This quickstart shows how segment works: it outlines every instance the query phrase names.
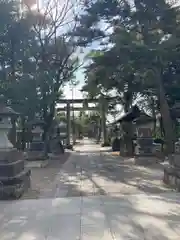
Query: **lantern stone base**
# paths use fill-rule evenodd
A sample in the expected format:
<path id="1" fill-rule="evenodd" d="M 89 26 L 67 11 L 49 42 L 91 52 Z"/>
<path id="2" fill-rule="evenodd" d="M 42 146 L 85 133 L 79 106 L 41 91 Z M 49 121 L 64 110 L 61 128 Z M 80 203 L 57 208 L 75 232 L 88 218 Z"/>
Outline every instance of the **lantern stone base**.
<path id="1" fill-rule="evenodd" d="M 164 173 L 163 182 L 167 185 L 168 185 L 173 189 L 178 191 L 179 193 L 180 191 L 180 168 L 175 167 L 169 164 L 167 164 L 164 169 Z"/>
<path id="2" fill-rule="evenodd" d="M 26 160 L 29 161 L 46 161 L 48 157 L 48 156 L 45 155 L 44 152 L 38 151 L 28 151 L 26 155 Z"/>
<path id="3" fill-rule="evenodd" d="M 28 152 L 26 156 L 26 166 L 29 168 L 42 168 L 46 167 L 49 163 L 49 157 L 44 155 L 44 153 L 37 151 L 31 151 L 33 152 Z"/>
<path id="4" fill-rule="evenodd" d="M 43 160 L 38 160 L 28 161 L 26 162 L 26 166 L 29 168 L 44 168 L 48 166 L 49 164 L 49 160 L 47 159 Z"/>
<path id="5" fill-rule="evenodd" d="M 33 151 L 44 151 L 45 146 L 44 142 L 40 141 L 34 141 L 30 143 L 30 149 L 28 150 Z"/>
<path id="6" fill-rule="evenodd" d="M 1 179 L 0 177 L 0 200 L 13 200 L 18 199 L 29 189 L 31 184 L 29 183 L 31 182 L 30 177 L 31 173 L 30 170 L 25 170 L 18 175 L 12 178 L 5 178 Z"/>
<path id="7" fill-rule="evenodd" d="M 30 186 L 30 177 L 31 173 L 30 170 L 26 169 L 25 167 L 25 163 L 23 157 L 23 153 L 15 149 L 10 149 L 8 150 L 0 150 L 0 199 L 16 199 L 20 197 L 25 191 L 27 191 Z"/>
<path id="8" fill-rule="evenodd" d="M 22 160 L 18 160 L 10 163 L 1 163 L 0 161 L 0 176 L 3 177 L 9 177 L 18 175 L 20 171 L 21 172 L 23 168 L 24 170 L 24 161 Z"/>
<path id="9" fill-rule="evenodd" d="M 47 166 L 48 162 L 48 157 L 45 153 L 44 149 L 45 147 L 43 142 L 39 141 L 35 141 L 30 144 L 30 147 L 27 153 L 26 154 L 26 159 L 28 163 L 27 162 L 28 167 L 43 167 Z"/>
<path id="10" fill-rule="evenodd" d="M 155 163 L 158 163 L 159 161 L 159 160 L 156 156 L 152 155 L 136 155 L 135 154 L 134 159 L 135 164 L 140 165 L 145 165 L 143 166 L 151 165 Z"/>

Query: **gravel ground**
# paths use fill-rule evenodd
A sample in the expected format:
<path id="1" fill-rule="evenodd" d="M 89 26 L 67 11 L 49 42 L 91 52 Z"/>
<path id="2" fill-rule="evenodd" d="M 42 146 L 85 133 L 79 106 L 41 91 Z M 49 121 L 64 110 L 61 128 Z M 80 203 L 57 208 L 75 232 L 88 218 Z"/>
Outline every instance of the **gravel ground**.
<path id="1" fill-rule="evenodd" d="M 49 165 L 47 167 L 43 168 L 32 168 L 31 171 L 31 187 L 28 192 L 27 192 L 20 198 L 23 199 L 38 199 L 43 193 L 46 189 L 50 187 L 50 186 L 54 181 L 59 171 L 62 166 L 67 160 L 69 158 L 70 154 L 71 153 L 67 152 L 65 154 L 60 156 L 59 160 L 51 160 Z"/>

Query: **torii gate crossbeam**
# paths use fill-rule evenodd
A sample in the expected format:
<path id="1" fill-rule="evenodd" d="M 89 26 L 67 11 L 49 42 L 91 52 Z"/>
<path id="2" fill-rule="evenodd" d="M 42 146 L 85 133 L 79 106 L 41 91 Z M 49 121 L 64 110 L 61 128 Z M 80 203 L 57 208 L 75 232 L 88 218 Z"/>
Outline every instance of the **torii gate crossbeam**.
<path id="1" fill-rule="evenodd" d="M 57 104 L 66 104 L 66 107 L 58 107 L 57 110 L 62 111 L 66 109 L 67 113 L 67 145 L 70 146 L 70 123 L 71 125 L 70 116 L 70 111 L 73 110 L 73 109 L 78 111 L 79 110 L 83 109 L 83 107 L 81 108 L 71 108 L 71 104 L 82 104 L 86 103 L 87 105 L 87 110 L 97 110 L 97 107 L 88 107 L 88 104 L 91 103 L 101 103 L 101 101 L 105 101 L 106 103 L 116 99 L 115 97 L 106 97 L 102 99 L 59 99 L 57 102 Z M 102 124 L 103 141 L 105 144 L 107 140 L 106 127 L 106 122 L 105 107 L 103 103 L 102 104 L 101 108 Z"/>

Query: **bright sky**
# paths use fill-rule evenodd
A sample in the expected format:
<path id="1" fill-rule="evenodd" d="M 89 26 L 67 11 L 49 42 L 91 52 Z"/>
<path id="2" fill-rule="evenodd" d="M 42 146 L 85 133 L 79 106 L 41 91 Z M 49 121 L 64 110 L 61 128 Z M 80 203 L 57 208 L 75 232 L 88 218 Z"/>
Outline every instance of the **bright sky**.
<path id="1" fill-rule="evenodd" d="M 80 69 L 78 69 L 76 73 L 76 79 L 77 79 L 79 83 L 75 88 L 74 86 L 73 93 L 73 97 L 74 99 L 83 98 L 83 94 L 81 91 L 82 87 L 84 84 L 84 77 L 85 77 L 83 73 L 84 69 L 82 68 Z M 58 12 L 62 7 L 62 10 L 65 3 L 66 5 L 66 2 L 72 2 L 75 0 L 63 0 L 63 4 L 61 4 L 60 5 L 61 0 L 22 0 L 25 1 L 30 1 L 34 3 L 36 2 L 37 4 L 37 2 L 40 4 L 38 4 L 40 8 L 47 4 L 47 3 L 51 3 L 54 5 L 55 3 L 59 5 L 58 8 Z M 68 83 L 64 88 L 64 95 L 66 99 L 72 99 L 72 90 L 70 85 Z M 90 47 L 85 49 L 84 48 L 84 53 L 80 54 L 80 56 L 78 57 L 82 58 L 92 49 L 98 48 L 99 44 L 95 43 Z M 113 119 L 113 118 L 109 116 L 108 119 L 110 121 L 114 120 Z M 70 13 L 70 18 L 72 17 L 72 13 L 71 15 Z M 61 5 L 61 7 L 59 6 Z M 69 12 L 71 13 L 71 11 Z M 69 20 L 69 17 L 68 18 Z"/>
<path id="2" fill-rule="evenodd" d="M 84 84 L 84 75 L 82 70 L 78 70 L 76 74 L 76 78 L 79 82 L 79 84 L 75 87 L 73 91 L 73 95 L 75 99 L 82 98 L 83 98 L 82 92 L 80 91 L 82 87 Z M 72 92 L 71 88 L 67 83 L 67 86 L 65 86 L 64 91 L 65 98 L 70 99 L 72 98 Z"/>
<path id="3" fill-rule="evenodd" d="M 73 96 L 74 94 L 74 99 L 81 98 L 83 98 L 83 95 L 81 91 L 80 91 L 84 83 L 84 78 L 83 69 L 79 70 L 78 70 L 76 74 L 76 78 L 80 83 L 75 89 L 74 87 Z M 71 88 L 67 85 L 64 89 L 64 92 L 65 98 L 72 98 L 72 92 Z M 118 106 L 117 109 L 119 109 L 120 115 L 119 113 L 116 117 L 116 119 L 120 117 L 120 116 L 124 114 L 125 113 L 121 112 L 121 106 Z M 116 120 L 111 116 L 109 115 L 107 118 L 110 122 L 114 120 Z M 98 45 L 96 44 L 91 47 L 94 48 L 98 47 Z"/>
<path id="4" fill-rule="evenodd" d="M 58 10 L 59 12 L 62 7 L 62 9 L 66 6 L 66 2 L 70 7 L 69 3 L 70 4 L 74 1 L 72 0 L 63 0 L 63 2 L 61 5 L 61 0 L 21 0 L 22 1 L 26 2 L 26 5 L 28 1 L 32 4 L 35 4 L 35 8 L 37 5 L 40 9 L 47 5 L 48 7 L 52 5 L 54 9 L 56 9 L 58 6 Z M 74 98 L 82 98 L 83 96 L 80 90 L 81 90 L 82 87 L 84 83 L 84 78 L 83 69 L 78 69 L 76 73 L 76 78 L 79 82 L 79 85 L 74 88 L 73 94 Z M 72 98 L 72 92 L 71 88 L 68 83 L 64 88 L 64 92 L 65 98 Z M 71 10 L 67 16 L 69 20 L 69 18 L 68 16 L 72 17 Z M 83 58 L 83 54 L 81 54 L 82 56 Z M 56 10 L 54 10 L 55 13 Z M 64 13 L 63 11 L 63 13 L 62 16 Z M 57 7 L 54 7 L 55 6 Z M 46 10 L 46 7 L 45 8 Z M 69 10 L 69 7 L 68 8 Z"/>

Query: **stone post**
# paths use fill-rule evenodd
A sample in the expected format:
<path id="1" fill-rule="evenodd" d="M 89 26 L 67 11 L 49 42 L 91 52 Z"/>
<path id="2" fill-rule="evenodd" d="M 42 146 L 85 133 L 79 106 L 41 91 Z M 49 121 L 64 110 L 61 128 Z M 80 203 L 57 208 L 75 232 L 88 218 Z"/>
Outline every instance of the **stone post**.
<path id="1" fill-rule="evenodd" d="M 107 138 L 106 123 L 106 116 L 104 107 L 102 105 L 102 116 L 101 114 L 102 118 L 102 129 L 103 139 L 103 143 L 106 144 L 107 142 Z"/>
<path id="2" fill-rule="evenodd" d="M 12 127 L 9 134 L 9 137 L 13 145 L 16 146 L 17 141 L 16 126 L 16 118 L 14 117 L 12 117 L 11 122 Z"/>
<path id="3" fill-rule="evenodd" d="M 103 141 L 102 145 L 105 146 L 109 146 L 107 136 L 106 121 L 106 108 L 107 108 L 105 99 L 102 99 L 101 104 L 101 121 L 102 137 Z"/>
<path id="4" fill-rule="evenodd" d="M 70 108 L 70 104 L 68 101 L 67 106 L 67 146 L 68 148 L 71 144 L 70 143 L 71 127 L 71 123 Z"/>

